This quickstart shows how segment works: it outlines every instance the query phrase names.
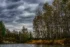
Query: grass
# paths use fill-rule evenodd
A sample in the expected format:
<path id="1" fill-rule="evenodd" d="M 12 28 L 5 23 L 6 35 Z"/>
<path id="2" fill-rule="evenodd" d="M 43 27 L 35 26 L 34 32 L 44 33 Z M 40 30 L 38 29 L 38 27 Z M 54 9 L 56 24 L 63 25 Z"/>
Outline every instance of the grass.
<path id="1" fill-rule="evenodd" d="M 68 39 L 60 39 L 56 40 L 31 40 L 25 43 L 32 44 L 44 44 L 53 45 L 53 44 L 57 45 L 61 45 L 70 44 L 70 39 L 66 40 Z"/>

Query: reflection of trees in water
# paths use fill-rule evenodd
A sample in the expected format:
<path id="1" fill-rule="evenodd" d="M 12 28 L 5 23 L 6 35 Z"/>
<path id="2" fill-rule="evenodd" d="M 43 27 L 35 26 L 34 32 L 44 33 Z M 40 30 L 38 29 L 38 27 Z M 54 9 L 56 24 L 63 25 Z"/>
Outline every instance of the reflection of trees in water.
<path id="1" fill-rule="evenodd" d="M 35 47 L 50 47 L 47 45 L 35 45 Z"/>
<path id="2" fill-rule="evenodd" d="M 35 45 L 35 47 L 70 47 L 70 46 L 66 46 L 58 45 Z"/>
<path id="3" fill-rule="evenodd" d="M 35 47 L 41 47 L 41 45 L 35 45 Z"/>

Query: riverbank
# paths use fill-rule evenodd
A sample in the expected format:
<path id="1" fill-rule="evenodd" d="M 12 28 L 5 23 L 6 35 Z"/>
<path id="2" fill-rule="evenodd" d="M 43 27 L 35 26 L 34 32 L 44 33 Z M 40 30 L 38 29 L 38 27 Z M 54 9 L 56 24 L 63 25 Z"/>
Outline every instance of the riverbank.
<path id="1" fill-rule="evenodd" d="M 60 39 L 56 40 L 31 40 L 25 43 L 30 44 L 43 44 L 54 45 L 70 45 L 70 39 Z"/>
<path id="2" fill-rule="evenodd" d="M 34 40 L 30 40 L 24 43 L 21 43 L 23 44 L 41 44 L 54 45 L 70 45 L 70 38 L 66 39 L 61 39 L 49 40 L 43 40 L 45 39 L 41 40 L 42 39 L 36 40 L 38 39 Z M 3 41 L 2 45 L 3 44 L 22 44 L 20 43 L 18 41 L 18 43 L 14 41 L 10 41 L 6 40 L 7 41 Z"/>

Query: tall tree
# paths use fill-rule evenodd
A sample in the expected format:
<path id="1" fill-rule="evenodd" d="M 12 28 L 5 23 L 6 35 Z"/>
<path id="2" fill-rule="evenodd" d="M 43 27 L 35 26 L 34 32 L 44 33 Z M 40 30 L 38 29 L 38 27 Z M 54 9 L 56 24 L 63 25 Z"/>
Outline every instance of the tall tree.
<path id="1" fill-rule="evenodd" d="M 29 37 L 29 33 L 27 29 L 26 27 L 25 29 L 24 25 L 20 33 L 19 34 L 20 38 L 20 42 L 23 43 L 27 41 L 28 41 L 30 36 Z"/>
<path id="2" fill-rule="evenodd" d="M 0 33 L 3 37 L 5 34 L 6 29 L 4 24 L 1 20 L 0 22 Z"/>
<path id="3" fill-rule="evenodd" d="M 4 39 L 6 29 L 4 24 L 1 20 L 0 23 L 0 42 L 1 44 Z"/>
<path id="4" fill-rule="evenodd" d="M 41 14 L 37 13 L 39 14 L 34 18 L 34 24 L 33 22 L 34 28 L 34 30 L 38 39 L 40 37 L 43 38 L 43 37 L 48 39 L 49 38 L 55 39 L 64 38 L 62 37 L 67 38 L 70 36 L 70 32 L 69 34 L 70 30 L 70 0 L 54 0 L 52 5 L 50 5 L 47 3 L 44 4 L 43 9 L 43 13 L 39 13 Z"/>

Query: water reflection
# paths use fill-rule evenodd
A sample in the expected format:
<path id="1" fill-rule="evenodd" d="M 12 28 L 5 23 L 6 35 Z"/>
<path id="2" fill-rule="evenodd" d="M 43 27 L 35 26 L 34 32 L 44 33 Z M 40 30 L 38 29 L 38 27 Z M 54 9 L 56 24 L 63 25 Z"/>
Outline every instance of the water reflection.
<path id="1" fill-rule="evenodd" d="M 29 44 L 0 44 L 0 47 L 70 47 L 70 46 L 66 46 L 58 45 L 41 45 Z"/>
<path id="2" fill-rule="evenodd" d="M 70 46 L 66 46 L 60 45 L 35 45 L 35 47 L 70 47 Z"/>

